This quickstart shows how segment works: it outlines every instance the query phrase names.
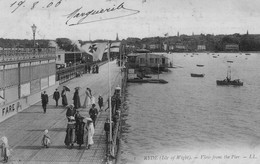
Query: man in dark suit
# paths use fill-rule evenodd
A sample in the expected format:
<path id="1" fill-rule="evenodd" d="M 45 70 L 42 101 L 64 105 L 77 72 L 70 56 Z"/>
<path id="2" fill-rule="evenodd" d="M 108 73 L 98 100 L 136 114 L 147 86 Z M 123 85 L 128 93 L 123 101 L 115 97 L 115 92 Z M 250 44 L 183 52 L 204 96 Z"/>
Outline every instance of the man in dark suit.
<path id="1" fill-rule="evenodd" d="M 53 98 L 56 102 L 56 108 L 58 105 L 58 101 L 60 97 L 60 93 L 59 93 L 58 89 L 56 89 L 53 95 Z"/>
<path id="2" fill-rule="evenodd" d="M 45 113 L 46 113 L 46 109 L 48 102 L 48 94 L 47 96 L 46 91 L 44 91 L 41 95 L 42 105 L 44 112 Z"/>

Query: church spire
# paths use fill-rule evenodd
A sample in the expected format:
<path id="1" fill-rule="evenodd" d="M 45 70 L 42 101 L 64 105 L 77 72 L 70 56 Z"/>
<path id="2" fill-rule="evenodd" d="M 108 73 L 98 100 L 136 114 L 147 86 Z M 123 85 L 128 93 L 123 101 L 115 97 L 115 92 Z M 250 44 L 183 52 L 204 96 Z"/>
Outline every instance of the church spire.
<path id="1" fill-rule="evenodd" d="M 116 37 L 116 41 L 118 41 L 119 40 L 118 33 L 117 33 Z"/>

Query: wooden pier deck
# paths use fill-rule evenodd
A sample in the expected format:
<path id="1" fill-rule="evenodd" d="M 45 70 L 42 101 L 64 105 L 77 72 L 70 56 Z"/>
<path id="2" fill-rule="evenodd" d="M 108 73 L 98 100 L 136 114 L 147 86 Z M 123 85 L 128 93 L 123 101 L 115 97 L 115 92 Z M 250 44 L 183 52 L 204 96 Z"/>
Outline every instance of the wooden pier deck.
<path id="1" fill-rule="evenodd" d="M 53 97 L 50 95 L 46 114 L 44 114 L 40 102 L 4 121 L 0 123 L 0 137 L 7 135 L 10 147 L 13 151 L 8 163 L 28 163 L 32 164 L 43 163 L 69 163 L 100 164 L 105 163 L 105 154 L 106 150 L 105 133 L 103 129 L 105 120 L 109 114 L 109 110 L 101 112 L 97 120 L 94 137 L 94 145 L 89 149 L 85 149 L 84 145 L 79 151 L 77 143 L 72 149 L 68 149 L 65 145 L 64 142 L 66 131 L 67 122 L 66 115 L 66 109 L 60 106 L 55 108 Z M 108 64 L 104 64 L 100 68 L 99 74 L 87 74 L 63 84 L 72 89 L 67 96 L 70 105 L 72 102 L 72 98 L 75 86 L 80 86 L 81 103 L 83 104 L 85 96 L 84 92 L 87 87 L 91 88 L 92 92 L 95 97 L 97 102 L 98 95 L 100 95 L 104 98 L 105 108 L 107 107 L 107 100 L 109 92 L 108 83 Z M 110 62 L 110 69 L 112 92 L 121 79 L 120 73 L 120 69 L 116 64 L 116 62 Z M 42 148 L 41 141 L 45 128 L 49 130 L 49 134 L 51 138 L 51 146 L 48 148 Z M 90 107 L 86 109 L 80 108 L 80 114 L 84 116 L 88 116 L 88 111 Z M 60 98 L 59 105 L 62 103 Z M 53 93 L 46 93 L 49 95 Z"/>

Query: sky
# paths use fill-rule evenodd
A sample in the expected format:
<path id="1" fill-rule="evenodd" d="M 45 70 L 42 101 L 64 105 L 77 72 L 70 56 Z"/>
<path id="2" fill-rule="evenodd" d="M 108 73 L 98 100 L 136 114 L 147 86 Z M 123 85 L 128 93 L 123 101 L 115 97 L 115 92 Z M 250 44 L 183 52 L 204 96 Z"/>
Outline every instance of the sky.
<path id="1" fill-rule="evenodd" d="M 125 39 L 128 37 L 136 37 L 141 38 L 148 37 L 163 36 L 167 33 L 171 36 L 177 35 L 177 33 L 189 35 L 196 34 L 232 34 L 236 33 L 245 34 L 248 30 L 250 34 L 260 34 L 260 0 L 0 0 L 0 38 L 23 39 L 33 39 L 33 33 L 31 27 L 34 23 L 37 27 L 35 37 L 37 39 L 54 39 L 63 37 L 75 40 L 84 40 L 107 39 L 114 40 L 118 32 L 119 39 Z M 111 11 L 112 7 L 115 10 Z"/>

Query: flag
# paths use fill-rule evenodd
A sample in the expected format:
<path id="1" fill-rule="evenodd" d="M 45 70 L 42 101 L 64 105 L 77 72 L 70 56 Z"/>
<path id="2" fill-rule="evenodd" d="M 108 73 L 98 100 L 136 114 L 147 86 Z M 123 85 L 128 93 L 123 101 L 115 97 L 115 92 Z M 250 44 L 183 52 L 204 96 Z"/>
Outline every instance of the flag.
<path id="1" fill-rule="evenodd" d="M 110 46 L 110 52 L 120 52 L 120 48 L 121 42 L 112 42 Z M 106 47 L 105 52 L 108 52 L 108 48 L 107 49 Z"/>
<path id="2" fill-rule="evenodd" d="M 93 61 L 102 60 L 103 54 L 105 50 L 106 46 L 107 48 L 107 44 L 106 42 L 102 42 L 98 43 L 98 42 L 96 43 L 87 43 L 83 45 L 82 45 L 81 49 L 87 53 L 93 56 Z"/>

